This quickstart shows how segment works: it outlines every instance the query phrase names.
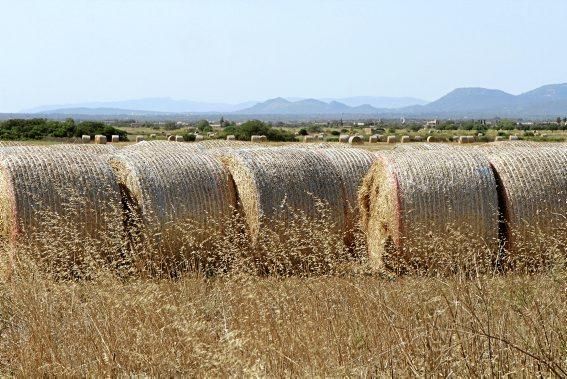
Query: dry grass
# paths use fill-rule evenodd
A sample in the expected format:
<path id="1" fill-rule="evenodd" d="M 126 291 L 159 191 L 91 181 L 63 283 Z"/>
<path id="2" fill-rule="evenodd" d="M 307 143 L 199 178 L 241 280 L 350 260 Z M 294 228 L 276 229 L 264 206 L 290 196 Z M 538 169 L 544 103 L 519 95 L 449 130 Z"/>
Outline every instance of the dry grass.
<path id="1" fill-rule="evenodd" d="M 297 277 L 262 277 L 237 274 L 206 279 L 195 275 L 175 280 L 121 280 L 103 273 L 97 280 L 86 282 L 54 282 L 20 261 L 21 267 L 7 285 L 0 285 L 0 374 L 21 376 L 115 376 L 138 375 L 237 376 L 436 376 L 474 377 L 507 375 L 526 376 L 566 376 L 567 301 L 565 272 L 534 276 L 489 276 L 466 281 L 457 276 L 446 279 L 424 278 L 404 278 L 388 280 L 380 276 L 352 273 L 335 276 Z"/>

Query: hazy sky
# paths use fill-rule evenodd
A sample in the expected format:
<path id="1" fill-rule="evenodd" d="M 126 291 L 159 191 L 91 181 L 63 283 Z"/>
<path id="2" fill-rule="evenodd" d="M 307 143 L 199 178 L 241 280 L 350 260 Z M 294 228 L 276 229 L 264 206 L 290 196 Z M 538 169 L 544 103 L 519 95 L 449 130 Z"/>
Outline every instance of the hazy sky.
<path id="1" fill-rule="evenodd" d="M 237 102 L 281 96 L 317 97 L 342 97 L 358 95 L 411 96 L 432 100 L 457 87 L 481 86 L 519 93 L 547 83 L 567 82 L 567 0 L 427 0 L 354 1 L 338 0 L 227 0 L 223 1 L 129 0 L 0 0 L 0 112 L 16 111 L 37 105 L 166 96 L 191 100 Z"/>

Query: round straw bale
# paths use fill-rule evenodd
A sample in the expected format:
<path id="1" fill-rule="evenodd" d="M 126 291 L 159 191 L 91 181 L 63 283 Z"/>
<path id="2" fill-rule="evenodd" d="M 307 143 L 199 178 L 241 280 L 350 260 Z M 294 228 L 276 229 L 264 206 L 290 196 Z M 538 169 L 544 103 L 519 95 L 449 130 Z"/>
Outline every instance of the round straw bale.
<path id="1" fill-rule="evenodd" d="M 111 141 L 112 143 L 116 143 L 120 141 L 120 136 L 118 135 L 112 135 L 111 137 Z"/>
<path id="2" fill-rule="evenodd" d="M 359 145 L 364 143 L 364 142 L 361 136 L 357 135 L 353 136 L 350 136 L 349 141 L 348 139 L 349 144 L 353 145 L 354 144 Z"/>
<path id="3" fill-rule="evenodd" d="M 170 142 L 174 142 L 175 140 L 175 136 L 173 135 L 169 135 L 167 138 L 168 141 Z"/>
<path id="4" fill-rule="evenodd" d="M 416 142 L 421 142 L 423 140 L 422 136 L 416 136 L 412 139 Z"/>
<path id="5" fill-rule="evenodd" d="M 505 248 L 509 256 L 510 263 L 544 264 L 552 259 L 553 254 L 562 253 L 564 258 L 567 245 L 567 148 L 518 146 L 504 149 L 492 148 L 483 150 L 492 166 L 498 182 L 502 216 L 505 222 L 501 231 L 501 237 L 505 242 Z"/>
<path id="6" fill-rule="evenodd" d="M 204 149 L 231 148 L 254 148 L 260 147 L 264 146 L 258 143 L 253 143 L 248 141 L 228 140 L 221 140 L 215 139 L 213 140 L 200 141 L 194 145 L 199 146 L 197 147 Z"/>
<path id="7" fill-rule="evenodd" d="M 387 138 L 387 142 L 388 144 L 392 144 L 397 142 L 397 140 L 396 136 L 388 136 Z"/>
<path id="8" fill-rule="evenodd" d="M 194 149 L 164 148 L 154 149 L 121 150 L 109 160 L 112 166 L 131 209 L 130 220 L 126 220 L 126 224 L 131 225 L 130 233 L 134 246 L 142 246 L 149 256 L 148 263 L 152 269 L 176 270 L 184 262 L 191 258 L 205 258 L 190 256 L 193 252 L 202 249 L 207 240 L 216 236 L 222 231 L 236 204 L 234 188 L 228 172 L 220 161 L 214 157 Z"/>
<path id="9" fill-rule="evenodd" d="M 176 135 L 175 138 L 175 142 L 184 142 L 184 137 L 181 135 Z"/>
<path id="10" fill-rule="evenodd" d="M 434 136 L 428 136 L 427 139 L 427 143 L 432 143 L 436 142 L 436 140 Z"/>
<path id="11" fill-rule="evenodd" d="M 48 148 L 55 150 L 72 151 L 89 153 L 98 154 L 112 154 L 118 150 L 116 147 L 109 144 L 86 144 L 74 143 L 72 144 L 59 144 L 49 145 Z"/>
<path id="12" fill-rule="evenodd" d="M 258 143 L 262 142 L 262 136 L 258 135 L 252 135 L 251 138 L 251 142 L 255 142 Z"/>
<path id="13" fill-rule="evenodd" d="M 129 145 L 119 150 L 120 151 L 125 151 L 146 150 L 150 151 L 161 150 L 166 149 L 164 150 L 170 151 L 174 149 L 183 151 L 188 150 L 192 151 L 199 150 L 204 150 L 204 147 L 199 143 L 188 143 L 180 144 L 170 143 L 169 141 L 161 140 L 157 140 L 153 141 L 144 141 L 137 143 Z"/>
<path id="14" fill-rule="evenodd" d="M 325 149 L 315 150 L 319 153 L 327 157 L 332 165 L 338 173 L 345 190 L 345 228 L 344 235 L 347 246 L 352 244 L 355 232 L 359 229 L 359 214 L 357 194 L 364 177 L 368 172 L 373 162 L 378 159 L 377 155 L 365 150 L 351 148 L 353 149 Z"/>
<path id="15" fill-rule="evenodd" d="M 0 163 L 0 229 L 2 237 L 10 243 L 31 248 L 35 257 L 46 259 L 48 265 L 57 269 L 59 273 L 76 272 L 84 260 L 109 259 L 120 253 L 123 235 L 121 198 L 119 188 L 111 168 L 103 157 L 79 151 L 59 151 L 48 148 L 36 148 L 32 151 L 21 150 L 17 153 L 3 154 Z"/>
<path id="16" fill-rule="evenodd" d="M 344 228 L 344 191 L 341 183 L 338 179 L 339 175 L 327 158 L 311 149 L 279 148 L 270 149 L 247 149 L 231 151 L 224 159 L 236 185 L 239 202 L 244 215 L 253 245 L 257 244 L 260 238 L 260 231 L 268 230 L 278 233 L 286 230 L 270 230 L 275 225 L 281 227 L 281 223 L 292 219 L 299 213 L 312 221 L 321 217 L 318 207 L 318 201 L 324 204 L 328 219 L 334 224 L 329 227 L 336 234 Z"/>
<path id="17" fill-rule="evenodd" d="M 519 140 L 519 137 L 516 135 L 510 135 L 509 138 L 510 142 L 511 141 Z"/>
<path id="18" fill-rule="evenodd" d="M 303 142 L 306 143 L 310 143 L 315 142 L 315 137 L 310 135 L 305 135 L 307 136 L 304 136 Z"/>
<path id="19" fill-rule="evenodd" d="M 371 143 L 377 143 L 379 140 L 379 136 L 377 135 L 372 135 L 371 137 L 370 135 L 368 142 Z"/>
<path id="20" fill-rule="evenodd" d="M 90 135 L 82 135 L 81 139 L 83 143 L 88 143 L 92 140 L 91 139 Z"/>
<path id="21" fill-rule="evenodd" d="M 234 135 L 227 135 L 226 139 L 227 141 L 231 141 L 236 140 L 236 136 Z"/>
<path id="22" fill-rule="evenodd" d="M 482 156 L 455 149 L 430 151 L 403 151 L 381 156 L 373 165 L 363 182 L 359 195 L 359 201 L 363 229 L 367 237 L 369 257 L 375 263 L 396 271 L 433 269 L 438 270 L 453 269 L 473 263 L 470 254 L 478 261 L 482 258 L 490 266 L 490 260 L 495 259 L 498 249 L 498 203 L 495 178 L 492 173 L 489 162 Z"/>
<path id="23" fill-rule="evenodd" d="M 350 136 L 346 134 L 341 134 L 339 137 L 339 142 L 344 143 L 348 143 L 349 141 Z"/>
<path id="24" fill-rule="evenodd" d="M 393 149 L 396 151 L 405 151 L 426 150 L 441 150 L 452 149 L 453 147 L 447 144 L 439 143 L 431 144 L 433 143 L 417 143 L 413 144 L 408 144 L 398 145 Z"/>
<path id="25" fill-rule="evenodd" d="M 195 141 L 202 141 L 204 140 L 204 136 L 199 134 L 198 134 L 196 135 L 195 136 Z"/>
<path id="26" fill-rule="evenodd" d="M 494 138 L 494 142 L 498 142 L 503 141 L 505 140 L 503 136 L 497 136 Z"/>
<path id="27" fill-rule="evenodd" d="M 316 143 L 309 144 L 299 143 L 288 143 L 281 146 L 278 148 L 292 148 L 313 149 L 324 149 L 328 148 L 341 149 L 351 149 L 352 147 L 347 144 L 338 143 L 324 142 L 320 142 Z"/>
<path id="28" fill-rule="evenodd" d="M 409 143 L 410 141 L 410 136 L 404 135 L 406 136 L 402 136 L 400 142 L 403 143 Z"/>
<path id="29" fill-rule="evenodd" d="M 107 137 L 104 135 L 95 135 L 95 144 L 106 144 L 107 142 Z"/>

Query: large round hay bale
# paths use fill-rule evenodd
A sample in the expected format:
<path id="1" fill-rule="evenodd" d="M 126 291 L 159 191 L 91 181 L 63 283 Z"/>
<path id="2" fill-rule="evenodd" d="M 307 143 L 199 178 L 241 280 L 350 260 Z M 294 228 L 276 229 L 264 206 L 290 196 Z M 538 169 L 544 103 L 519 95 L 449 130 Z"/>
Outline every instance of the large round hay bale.
<path id="1" fill-rule="evenodd" d="M 236 140 L 236 136 L 234 135 L 227 135 L 226 138 L 227 141 L 232 141 Z"/>
<path id="2" fill-rule="evenodd" d="M 264 235 L 271 234 L 277 235 L 288 231 L 285 227 L 299 216 L 307 220 L 321 220 L 325 216 L 330 222 L 329 232 L 339 236 L 344 226 L 344 191 L 338 173 L 326 157 L 310 149 L 280 148 L 270 149 L 247 149 L 230 151 L 224 159 L 235 183 L 238 197 L 253 245 L 257 245 Z M 297 229 L 298 236 L 303 232 Z"/>
<path id="3" fill-rule="evenodd" d="M 148 150 L 146 151 L 164 150 L 168 151 L 175 150 L 187 151 L 188 150 L 193 151 L 206 149 L 199 143 L 172 143 L 168 141 L 162 140 L 155 140 L 153 141 L 144 141 L 129 145 L 119 150 L 120 152 L 125 151 Z"/>
<path id="4" fill-rule="evenodd" d="M 309 135 L 305 135 L 307 136 L 304 136 L 303 142 L 306 143 L 310 143 L 315 142 L 315 136 Z"/>
<path id="5" fill-rule="evenodd" d="M 90 153 L 97 154 L 112 154 L 118 150 L 115 146 L 108 144 L 79 144 L 75 143 L 71 144 L 59 144 L 49 145 L 49 148 L 54 150 L 71 151 Z"/>
<path id="6" fill-rule="evenodd" d="M 211 140 L 201 141 L 195 144 L 197 147 L 205 149 L 230 148 L 251 148 L 264 147 L 260 144 L 247 141 L 229 140 L 225 140 L 213 139 Z"/>
<path id="7" fill-rule="evenodd" d="M 8 242 L 29 249 L 34 256 L 59 274 L 77 275 L 86 267 L 92 267 L 93 262 L 101 262 L 116 257 L 120 251 L 123 235 L 121 198 L 119 188 L 111 168 L 104 158 L 97 155 L 81 152 L 59 151 L 47 148 L 37 148 L 33 150 L 23 150 L 2 155 L 0 162 L 0 229 L 2 238 Z"/>
<path id="8" fill-rule="evenodd" d="M 441 143 L 434 143 L 436 144 L 428 143 L 416 143 L 412 144 L 395 145 L 394 151 L 405 151 L 428 150 L 443 150 L 452 149 L 453 147 L 447 144 Z"/>
<path id="9" fill-rule="evenodd" d="M 564 259 L 567 246 L 567 149 L 543 145 L 537 148 L 522 146 L 499 149 L 493 148 L 483 150 L 492 166 L 498 182 L 502 216 L 505 222 L 501 231 L 510 263 L 534 267 L 558 261 L 554 258 Z"/>
<path id="10" fill-rule="evenodd" d="M 403 143 L 409 143 L 410 141 L 410 136 L 404 135 L 403 137 L 402 135 L 400 142 Z"/>
<path id="11" fill-rule="evenodd" d="M 387 136 L 387 143 L 389 144 L 393 144 L 397 142 L 397 137 L 395 136 Z"/>
<path id="12" fill-rule="evenodd" d="M 120 140 L 120 136 L 118 135 L 112 135 L 111 138 L 111 142 L 114 143 L 118 143 Z"/>
<path id="13" fill-rule="evenodd" d="M 174 271 L 184 268 L 186 264 L 201 263 L 208 258 L 200 255 L 207 249 L 207 241 L 219 237 L 231 216 L 236 204 L 234 188 L 228 172 L 220 161 L 214 157 L 194 149 L 167 148 L 159 149 L 122 150 L 109 159 L 131 210 L 125 223 L 129 225 L 132 244 L 142 250 L 147 259 L 145 263 L 150 270 L 159 270 Z"/>
<path id="14" fill-rule="evenodd" d="M 363 182 L 359 195 L 363 228 L 366 234 L 370 259 L 376 263 L 396 271 L 416 270 L 450 270 L 477 265 L 481 268 L 489 266 L 498 251 L 498 201 L 495 180 L 488 161 L 481 156 L 454 149 L 430 151 L 403 151 L 381 156 L 373 165 Z"/>
<path id="15" fill-rule="evenodd" d="M 316 152 L 327 157 L 332 165 L 338 173 L 345 190 L 345 227 L 344 234 L 345 242 L 349 247 L 353 242 L 354 236 L 360 227 L 359 222 L 360 216 L 358 206 L 358 191 L 362 183 L 363 178 L 368 172 L 373 162 L 378 159 L 377 155 L 365 150 L 351 148 L 353 149 L 324 149 L 316 150 Z"/>

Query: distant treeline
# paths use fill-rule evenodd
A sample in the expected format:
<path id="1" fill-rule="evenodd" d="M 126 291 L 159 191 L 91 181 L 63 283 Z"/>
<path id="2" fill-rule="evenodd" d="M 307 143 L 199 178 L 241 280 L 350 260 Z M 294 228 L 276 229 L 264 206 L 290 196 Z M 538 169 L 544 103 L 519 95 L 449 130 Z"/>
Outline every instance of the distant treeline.
<path id="1" fill-rule="evenodd" d="M 38 118 L 34 119 L 13 119 L 0 122 L 0 140 L 37 140 L 50 137 L 55 138 L 67 138 L 80 137 L 83 135 L 89 135 L 93 137 L 96 135 L 105 135 L 109 139 L 114 135 L 119 135 L 121 140 L 127 140 L 127 133 L 124 131 L 100 122 L 92 121 L 85 121 L 77 123 L 72 119 L 68 119 L 64 121 L 59 121 Z"/>

